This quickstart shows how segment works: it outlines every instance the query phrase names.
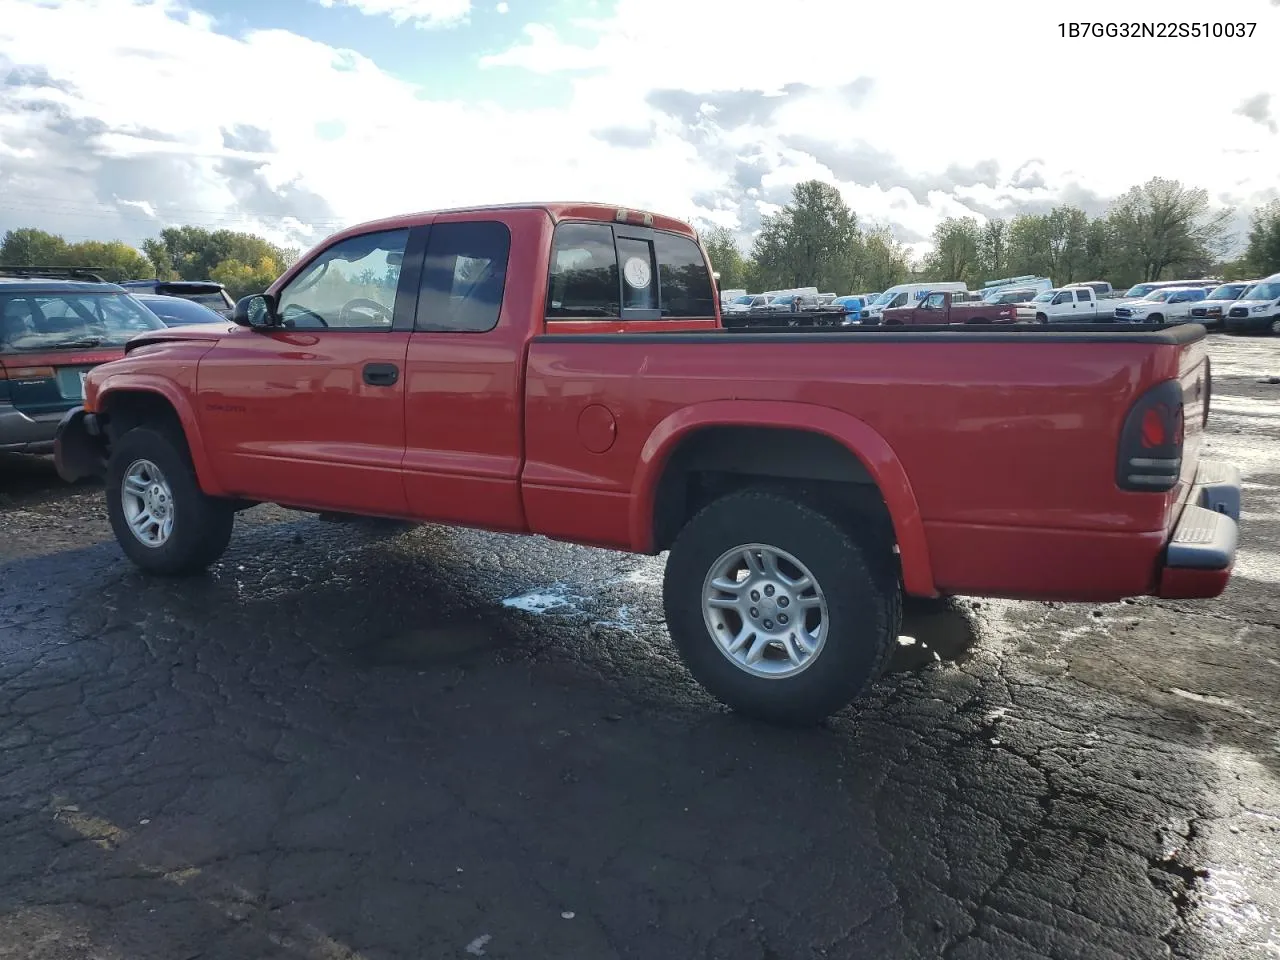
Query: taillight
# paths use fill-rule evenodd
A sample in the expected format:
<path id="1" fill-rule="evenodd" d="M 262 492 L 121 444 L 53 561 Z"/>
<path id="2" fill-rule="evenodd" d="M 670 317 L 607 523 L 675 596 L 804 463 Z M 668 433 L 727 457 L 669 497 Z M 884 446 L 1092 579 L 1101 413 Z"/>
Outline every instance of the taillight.
<path id="1" fill-rule="evenodd" d="M 10 367 L 6 369 L 0 370 L 0 379 L 6 378 L 12 381 L 25 381 L 53 379 L 56 375 L 53 366 L 29 366 L 27 367 Z"/>
<path id="2" fill-rule="evenodd" d="M 1184 437 L 1184 413 L 1182 388 L 1177 380 L 1167 380 L 1150 389 L 1135 402 L 1127 415 L 1120 435 L 1116 479 L 1118 486 L 1123 490 L 1162 492 L 1172 489 L 1177 483 L 1181 472 Z"/>

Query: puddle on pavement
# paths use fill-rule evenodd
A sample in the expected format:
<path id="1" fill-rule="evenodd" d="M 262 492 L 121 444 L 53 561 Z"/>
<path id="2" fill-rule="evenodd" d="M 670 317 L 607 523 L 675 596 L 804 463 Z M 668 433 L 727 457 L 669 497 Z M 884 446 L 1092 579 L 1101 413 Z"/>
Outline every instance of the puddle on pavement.
<path id="1" fill-rule="evenodd" d="M 960 663 L 970 656 L 976 636 L 970 614 L 953 601 L 909 600 L 905 601 L 898 648 L 888 667 L 888 673 L 915 672 L 935 662 Z"/>
<path id="2" fill-rule="evenodd" d="M 500 615 L 466 613 L 434 623 L 391 634 L 366 638 L 352 644 L 349 649 L 351 659 L 359 665 L 369 667 L 426 665 L 456 662 L 510 645 L 517 639 L 514 627 Z"/>

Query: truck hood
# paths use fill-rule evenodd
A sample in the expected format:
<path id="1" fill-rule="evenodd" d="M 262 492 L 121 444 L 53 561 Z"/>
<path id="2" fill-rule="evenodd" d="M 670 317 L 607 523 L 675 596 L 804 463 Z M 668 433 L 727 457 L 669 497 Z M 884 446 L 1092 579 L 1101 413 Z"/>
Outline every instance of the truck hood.
<path id="1" fill-rule="evenodd" d="M 142 347 L 165 343 L 198 341 L 215 342 L 228 337 L 254 335 L 250 329 L 229 322 L 225 324 L 214 323 L 177 326 L 148 332 L 131 338 L 124 347 L 126 355 Z"/>
<path id="2" fill-rule="evenodd" d="M 1269 300 L 1237 300 L 1235 301 L 1223 301 L 1224 309 L 1239 307 L 1246 307 L 1251 311 L 1256 308 L 1269 308 L 1276 302 Z"/>

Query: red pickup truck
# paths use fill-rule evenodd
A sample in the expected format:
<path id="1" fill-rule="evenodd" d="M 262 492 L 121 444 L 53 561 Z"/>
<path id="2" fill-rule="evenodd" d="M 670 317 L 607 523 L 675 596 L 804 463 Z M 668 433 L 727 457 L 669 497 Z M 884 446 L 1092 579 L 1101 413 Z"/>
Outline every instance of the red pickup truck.
<path id="1" fill-rule="evenodd" d="M 934 291 L 912 306 L 884 309 L 880 320 L 883 325 L 933 325 L 999 323 L 1017 323 L 1016 307 L 1008 304 L 993 304 L 982 301 L 972 302 L 955 302 L 951 292 Z"/>
<path id="2" fill-rule="evenodd" d="M 234 323 L 155 331 L 132 339 L 125 357 L 88 373 L 85 400 L 59 426 L 54 455 L 62 477 L 105 475 L 108 513 L 120 546 L 137 566 L 162 575 L 200 572 L 226 550 L 236 510 L 263 501 L 320 513 L 473 526 L 651 554 L 669 550 L 663 594 L 670 634 L 693 675 L 724 702 L 743 712 L 781 722 L 816 722 L 860 695 L 896 649 L 902 593 L 1107 601 L 1138 595 L 1197 599 L 1221 594 L 1233 569 L 1239 512 L 1239 471 L 1199 457 L 1211 390 L 1203 328 L 877 327 L 739 333 L 722 328 L 706 255 L 686 223 L 605 205 L 549 203 L 424 213 L 355 226 L 318 245 L 262 294 L 237 303 Z"/>

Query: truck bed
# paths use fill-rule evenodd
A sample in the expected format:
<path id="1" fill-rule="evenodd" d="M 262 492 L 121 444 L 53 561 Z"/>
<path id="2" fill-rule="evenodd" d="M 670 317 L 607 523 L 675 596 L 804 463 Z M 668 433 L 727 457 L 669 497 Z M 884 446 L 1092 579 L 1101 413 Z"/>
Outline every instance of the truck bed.
<path id="1" fill-rule="evenodd" d="M 1190 393 L 1205 371 L 1204 330 L 1194 324 L 1135 329 L 1107 324 L 1053 325 L 866 327 L 598 335 L 556 333 L 535 337 L 530 345 L 526 384 L 526 460 L 521 481 L 529 529 L 557 537 L 637 550 L 663 547 L 650 541 L 656 479 L 670 455 L 670 442 L 696 434 L 702 423 L 745 425 L 736 440 L 743 469 L 787 475 L 788 448 L 772 440 L 767 426 L 803 424 L 856 450 L 862 465 L 833 466 L 836 478 L 876 483 L 898 525 L 907 592 L 1075 599 L 1111 599 L 1148 593 L 1157 575 L 1158 559 L 1194 478 L 1203 418 Z M 1118 439 L 1128 411 L 1141 393 L 1169 378 L 1183 381 L 1188 397 L 1181 481 L 1168 493 L 1126 492 L 1116 485 Z M 607 450 L 593 453 L 584 434 L 584 408 L 617 433 Z"/>

